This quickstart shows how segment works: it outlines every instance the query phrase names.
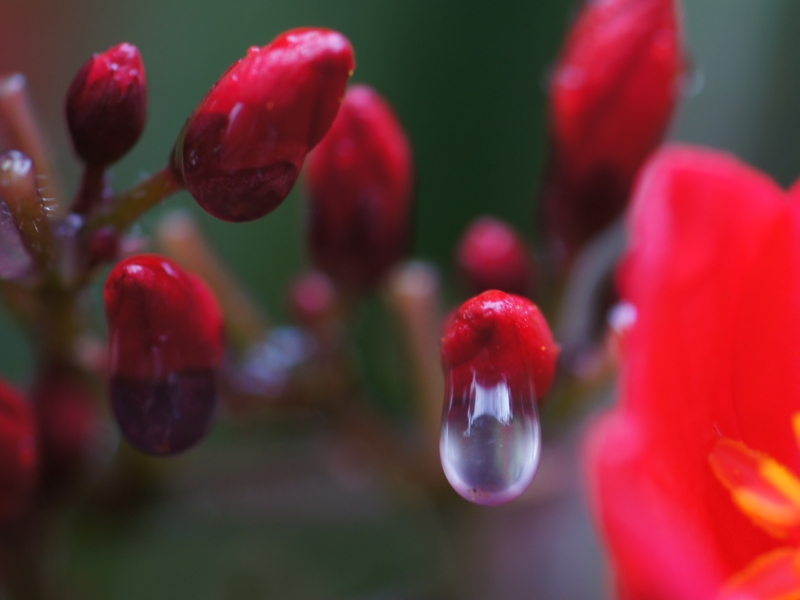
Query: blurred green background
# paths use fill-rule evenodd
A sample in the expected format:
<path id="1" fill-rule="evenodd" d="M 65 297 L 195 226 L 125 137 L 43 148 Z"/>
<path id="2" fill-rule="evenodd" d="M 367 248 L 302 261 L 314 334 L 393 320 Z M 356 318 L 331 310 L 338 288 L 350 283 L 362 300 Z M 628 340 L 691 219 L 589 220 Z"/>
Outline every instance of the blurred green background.
<path id="1" fill-rule="evenodd" d="M 415 150 L 419 182 L 413 255 L 433 261 L 443 269 L 450 303 L 459 298 L 451 272 L 454 243 L 467 223 L 478 214 L 491 213 L 509 221 L 530 238 L 534 229 L 535 194 L 543 163 L 547 72 L 577 4 L 569 1 L 375 0 L 0 0 L 0 72 L 22 71 L 28 75 L 36 105 L 46 126 L 69 190 L 74 190 L 79 171 L 71 156 L 62 116 L 63 95 L 74 73 L 91 54 L 124 40 L 138 45 L 148 71 L 150 107 L 148 126 L 138 147 L 113 170 L 117 188 L 127 187 L 163 165 L 185 118 L 219 75 L 251 45 L 264 45 L 283 30 L 308 24 L 338 29 L 348 36 L 356 49 L 357 68 L 353 80 L 371 84 L 390 100 L 408 131 Z M 190 502 L 162 505 L 144 523 L 81 528 L 61 558 L 90 597 L 115 598 L 261 598 L 427 598 L 444 583 L 462 576 L 445 525 L 425 507 L 398 511 L 369 483 L 359 482 L 350 497 L 337 485 L 335 518 L 308 519 L 320 509 L 265 511 L 257 517 L 216 510 L 225 502 L 214 496 L 214 518 Z M 800 43 L 794 29 L 800 21 L 800 4 L 789 0 L 690 0 L 685 8 L 686 31 L 695 67 L 689 78 L 687 97 L 674 126 L 673 138 L 729 149 L 788 184 L 800 173 Z M 572 494 L 564 512 L 529 514 L 514 508 L 490 514 L 483 537 L 521 537 L 522 568 L 531 573 L 561 568 L 565 578 L 559 585 L 523 574 L 503 575 L 503 552 L 491 558 L 496 574 L 490 595 L 475 587 L 475 598 L 600 598 L 599 563 L 584 515 L 570 528 Z M 307 264 L 303 241 L 303 194 L 299 187 L 275 213 L 257 223 L 234 225 L 218 222 L 201 213 L 184 193 L 144 220 L 145 231 L 160 213 L 180 206 L 194 211 L 223 257 L 262 305 L 280 320 L 286 283 Z M 231 484 L 258 496 L 258 482 L 289 470 L 284 461 L 315 450 L 296 435 L 255 436 L 245 455 L 222 431 L 212 449 L 202 448 L 179 464 L 189 490 L 199 462 L 226 473 L 231 462 L 244 465 Z M 371 392 L 400 415 L 408 401 L 394 332 L 381 303 L 372 300 L 365 308 L 359 328 L 362 366 Z M 31 352 L 18 330 L 3 317 L 0 373 L 22 383 L 31 374 Z M 330 488 L 309 486 L 308 493 L 323 505 Z M 586 581 L 565 575 L 583 563 Z M 544 549 L 529 539 L 544 534 Z"/>

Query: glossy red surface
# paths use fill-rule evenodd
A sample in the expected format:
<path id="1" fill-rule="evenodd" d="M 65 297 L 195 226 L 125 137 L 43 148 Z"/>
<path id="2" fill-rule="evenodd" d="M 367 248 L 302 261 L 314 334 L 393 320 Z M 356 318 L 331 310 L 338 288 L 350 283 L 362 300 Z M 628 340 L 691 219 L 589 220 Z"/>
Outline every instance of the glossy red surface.
<path id="1" fill-rule="evenodd" d="M 462 277 L 472 292 L 476 294 L 491 289 L 496 289 L 512 294 L 529 297 L 533 294 L 534 280 L 534 265 L 529 249 L 513 228 L 501 220 L 491 217 L 485 216 L 474 220 L 463 234 L 458 246 L 456 258 Z"/>
<path id="2" fill-rule="evenodd" d="M 550 84 L 550 120 L 551 156 L 544 192 L 545 211 L 551 234 L 571 256 L 583 243 L 618 217 L 626 206 L 631 185 L 642 163 L 662 140 L 677 101 L 684 76 L 685 62 L 675 0 L 599 0 L 586 3 L 570 32 L 555 67 Z"/>
<path id="3" fill-rule="evenodd" d="M 217 369 L 223 359 L 223 319 L 218 303 L 206 284 L 171 260 L 157 255 L 137 255 L 122 261 L 113 269 L 107 280 L 104 292 L 111 353 L 111 369 L 113 374 L 143 380 L 165 379 L 172 372 L 190 369 Z"/>
<path id="4" fill-rule="evenodd" d="M 309 158 L 307 177 L 309 197 L 309 245 L 314 262 L 337 282 L 353 288 L 368 288 L 375 285 L 405 253 L 408 243 L 414 186 L 413 162 L 409 141 L 389 104 L 369 86 L 359 85 L 349 89 L 340 111 L 329 132 Z"/>
<path id="5" fill-rule="evenodd" d="M 72 81 L 66 97 L 66 116 L 75 151 L 84 162 L 94 165 L 106 165 L 117 161 L 133 147 L 141 135 L 145 126 L 147 110 L 147 81 L 143 63 L 137 48 L 131 44 L 122 43 L 100 54 L 96 54 L 86 62 Z"/>
<path id="6" fill-rule="evenodd" d="M 715 599 L 723 583 L 763 553 L 787 543 L 762 531 L 735 506 L 729 493 L 712 472 L 708 458 L 718 439 L 725 437 L 761 451 L 798 473 L 800 458 L 790 419 L 800 408 L 800 238 L 800 187 L 785 192 L 766 176 L 723 152 L 673 145 L 655 155 L 642 174 L 633 197 L 629 219 L 630 247 L 619 275 L 621 296 L 636 309 L 636 321 L 625 336 L 620 405 L 592 428 L 587 451 L 590 484 L 596 509 L 613 558 L 621 598 Z"/>
<path id="7" fill-rule="evenodd" d="M 477 378 L 477 384 L 491 388 L 505 379 L 513 395 L 528 396 L 524 392 L 532 379 L 536 398 L 539 403 L 550 389 L 554 378 L 559 348 L 553 339 L 549 326 L 537 306 L 525 298 L 491 290 L 470 299 L 459 308 L 450 320 L 442 344 L 442 362 L 451 395 L 469 396 L 466 392 L 472 383 L 473 372 Z"/>
<path id="8" fill-rule="evenodd" d="M 345 92 L 345 86 L 355 66 L 353 50 L 348 40 L 340 33 L 324 29 L 303 28 L 285 32 L 263 48 L 253 47 L 219 79 L 193 113 L 176 145 L 174 162 L 188 189 L 203 208 L 216 217 L 230 221 L 246 221 L 262 217 L 276 208 L 291 191 L 307 154 L 323 137 L 334 120 Z"/>
<path id="9" fill-rule="evenodd" d="M 219 305 L 207 285 L 167 258 L 154 255 L 138 255 L 122 261 L 111 272 L 105 286 L 105 299 L 109 333 L 111 378 L 109 390 L 113 410 L 122 431 L 128 441 L 144 452 L 156 455 L 167 455 L 182 451 L 198 442 L 210 429 L 217 411 L 219 375 L 224 353 L 223 320 Z"/>

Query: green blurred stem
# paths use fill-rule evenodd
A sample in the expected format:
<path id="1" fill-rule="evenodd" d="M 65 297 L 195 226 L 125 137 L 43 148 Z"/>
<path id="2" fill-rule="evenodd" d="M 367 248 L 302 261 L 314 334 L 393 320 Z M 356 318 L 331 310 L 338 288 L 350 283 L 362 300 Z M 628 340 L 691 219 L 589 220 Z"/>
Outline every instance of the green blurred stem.
<path id="1" fill-rule="evenodd" d="M 149 210 L 156 206 L 164 199 L 184 188 L 183 183 L 179 181 L 171 167 L 168 166 L 154 174 L 126 192 L 113 198 L 106 210 L 100 211 L 89 219 L 86 230 L 88 235 L 105 226 L 112 226 L 120 233 L 124 232 L 136 221 Z"/>

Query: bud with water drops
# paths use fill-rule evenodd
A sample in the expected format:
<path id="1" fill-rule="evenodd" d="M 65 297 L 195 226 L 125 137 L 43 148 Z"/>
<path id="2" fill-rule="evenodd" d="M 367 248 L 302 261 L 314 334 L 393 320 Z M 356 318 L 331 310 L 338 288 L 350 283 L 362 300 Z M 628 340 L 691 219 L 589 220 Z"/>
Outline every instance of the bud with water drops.
<path id="1" fill-rule="evenodd" d="M 173 163 L 189 191 L 202 208 L 219 219 L 237 222 L 260 218 L 272 211 L 287 197 L 295 183 L 307 153 L 323 138 L 336 116 L 345 91 L 346 84 L 355 67 L 353 50 L 347 38 L 337 32 L 325 29 L 303 28 L 285 32 L 263 48 L 253 47 L 219 79 L 190 117 L 174 148 Z"/>
<path id="2" fill-rule="evenodd" d="M 78 156 L 87 164 L 102 166 L 112 164 L 121 158 L 136 144 L 144 129 L 147 111 L 147 86 L 145 70 L 139 51 L 133 44 L 121 43 L 102 53 L 96 54 L 85 63 L 72 81 L 66 97 L 66 117 L 75 150 Z"/>
<path id="3" fill-rule="evenodd" d="M 461 306 L 450 320 L 442 344 L 442 359 L 446 385 L 440 448 L 442 465 L 449 482 L 460 495 L 476 504 L 497 505 L 517 498 L 529 485 L 537 469 L 541 444 L 537 405 L 549 389 L 553 381 L 559 348 L 554 341 L 548 325 L 538 308 L 527 299 L 495 290 L 491 290 L 473 298 Z"/>
<path id="4" fill-rule="evenodd" d="M 142 451 L 153 455 L 167 455 L 177 453 L 195 444 L 209 431 L 217 410 L 219 375 L 224 349 L 222 313 L 216 299 L 206 284 L 168 259 L 157 255 L 138 255 L 120 262 L 109 275 L 104 292 L 110 344 L 110 396 L 113 410 L 122 432 L 129 442 Z"/>
<path id="5" fill-rule="evenodd" d="M 599 0 L 585 4 L 567 38 L 550 80 L 550 160 L 543 192 L 544 209 L 549 235 L 568 263 L 584 243 L 615 220 L 624 211 L 632 183 L 641 165 L 663 138 L 677 102 L 685 69 L 685 60 L 675 0 Z"/>

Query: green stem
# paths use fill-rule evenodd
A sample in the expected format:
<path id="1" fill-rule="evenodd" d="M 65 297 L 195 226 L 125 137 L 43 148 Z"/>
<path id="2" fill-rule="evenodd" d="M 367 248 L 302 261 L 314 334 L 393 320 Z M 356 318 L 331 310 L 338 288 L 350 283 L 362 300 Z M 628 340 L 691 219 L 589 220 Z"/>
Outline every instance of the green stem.
<path id="1" fill-rule="evenodd" d="M 177 179 L 172 168 L 168 166 L 152 175 L 148 178 L 126 192 L 113 198 L 109 203 L 108 208 L 95 214 L 89 219 L 86 230 L 88 235 L 105 226 L 111 226 L 121 233 L 125 231 L 145 213 L 167 197 L 183 189 L 183 183 Z"/>

